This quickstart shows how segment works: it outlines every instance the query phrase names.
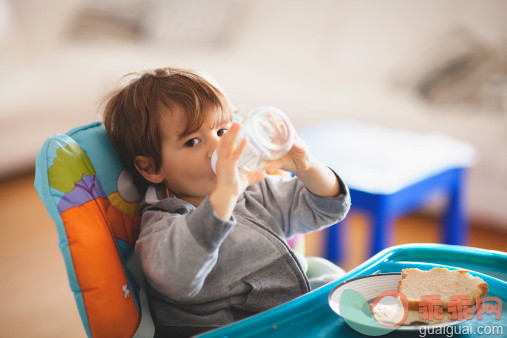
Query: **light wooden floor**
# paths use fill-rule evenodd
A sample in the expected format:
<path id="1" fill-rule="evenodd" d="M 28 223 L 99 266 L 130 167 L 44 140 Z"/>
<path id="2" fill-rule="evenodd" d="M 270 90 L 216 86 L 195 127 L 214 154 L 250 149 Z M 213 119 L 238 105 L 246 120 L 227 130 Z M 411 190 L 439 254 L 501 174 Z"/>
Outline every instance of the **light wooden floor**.
<path id="1" fill-rule="evenodd" d="M 63 260 L 59 251 L 57 237 L 54 225 L 33 187 L 33 175 L 27 175 L 8 181 L 0 182 L 0 266 L 2 273 L 0 280 L 0 299 L 2 303 L 0 310 L 0 320 L 1 336 L 10 337 L 81 337 L 85 336 L 74 300 L 68 284 Z M 395 244 L 418 242 L 438 242 L 438 224 L 430 219 L 413 216 L 409 216 L 397 221 Z M 348 230 L 348 257 L 339 264 L 348 271 L 366 259 L 366 243 L 368 243 L 368 226 L 366 217 L 359 214 L 351 214 L 352 223 Z M 471 246 L 503 251 L 507 251 L 507 233 L 473 226 L 471 234 Z M 320 251 L 320 237 L 318 233 L 307 235 L 307 255 L 318 255 Z"/>

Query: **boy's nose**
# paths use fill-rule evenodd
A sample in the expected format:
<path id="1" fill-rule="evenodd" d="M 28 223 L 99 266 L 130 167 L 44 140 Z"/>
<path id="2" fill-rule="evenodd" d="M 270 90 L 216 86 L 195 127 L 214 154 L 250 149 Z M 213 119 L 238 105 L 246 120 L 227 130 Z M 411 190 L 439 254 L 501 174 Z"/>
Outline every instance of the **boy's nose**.
<path id="1" fill-rule="evenodd" d="M 209 142 L 208 150 L 208 154 L 207 154 L 210 159 L 211 159 L 213 153 L 218 146 L 220 139 L 217 135 L 216 137 L 212 137 Z"/>

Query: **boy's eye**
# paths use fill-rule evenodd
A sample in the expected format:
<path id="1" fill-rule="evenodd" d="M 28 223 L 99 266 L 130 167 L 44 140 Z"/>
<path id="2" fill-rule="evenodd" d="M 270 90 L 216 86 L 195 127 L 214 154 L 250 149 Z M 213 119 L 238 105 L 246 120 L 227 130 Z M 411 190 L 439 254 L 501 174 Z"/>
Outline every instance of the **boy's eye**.
<path id="1" fill-rule="evenodd" d="M 224 134 L 228 131 L 228 128 L 222 128 L 218 130 L 217 133 L 218 136 L 222 136 Z"/>
<path id="2" fill-rule="evenodd" d="M 185 144 L 186 147 L 193 147 L 197 145 L 200 141 L 196 138 L 195 138 L 188 140 Z"/>

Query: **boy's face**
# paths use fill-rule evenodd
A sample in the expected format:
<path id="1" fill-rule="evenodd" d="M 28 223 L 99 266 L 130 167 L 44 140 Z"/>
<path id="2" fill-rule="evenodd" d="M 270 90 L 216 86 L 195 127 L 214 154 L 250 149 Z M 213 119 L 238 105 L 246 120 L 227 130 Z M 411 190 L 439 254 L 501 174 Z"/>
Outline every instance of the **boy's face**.
<path id="1" fill-rule="evenodd" d="M 214 190 L 216 183 L 216 176 L 212 169 L 211 162 L 212 154 L 217 147 L 220 138 L 229 128 L 231 121 L 216 121 L 215 116 L 221 116 L 220 112 L 210 110 L 206 119 L 200 129 L 188 135 L 180 136 L 186 127 L 186 119 L 180 107 L 161 116 L 160 126 L 161 138 L 161 155 L 162 161 L 158 174 L 166 186 L 179 197 L 193 204 L 197 205 Z"/>

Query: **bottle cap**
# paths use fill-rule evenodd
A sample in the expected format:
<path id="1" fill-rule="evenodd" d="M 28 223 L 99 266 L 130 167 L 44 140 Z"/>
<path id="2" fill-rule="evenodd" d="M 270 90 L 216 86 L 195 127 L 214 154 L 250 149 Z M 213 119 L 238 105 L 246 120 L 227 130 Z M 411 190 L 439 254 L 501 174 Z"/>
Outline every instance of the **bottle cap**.
<path id="1" fill-rule="evenodd" d="M 274 160 L 282 156 L 291 149 L 295 132 L 293 127 L 288 118 L 282 111 L 275 107 L 269 106 L 258 108 L 248 115 L 244 122 L 244 133 L 248 135 L 251 142 L 255 145 L 261 156 L 267 159 Z"/>

